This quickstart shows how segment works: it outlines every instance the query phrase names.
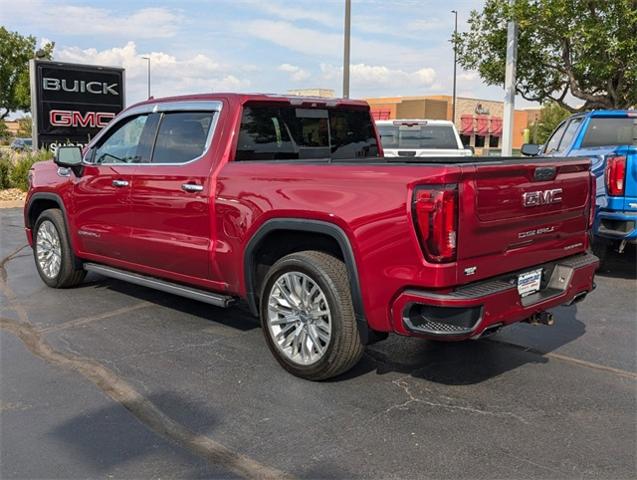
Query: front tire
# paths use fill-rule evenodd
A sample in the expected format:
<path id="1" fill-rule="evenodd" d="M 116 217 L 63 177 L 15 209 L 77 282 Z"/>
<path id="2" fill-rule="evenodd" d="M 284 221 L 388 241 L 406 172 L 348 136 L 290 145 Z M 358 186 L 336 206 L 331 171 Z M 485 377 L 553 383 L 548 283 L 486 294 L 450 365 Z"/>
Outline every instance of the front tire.
<path id="1" fill-rule="evenodd" d="M 272 266 L 266 275 L 261 293 L 260 308 L 262 327 L 269 348 L 279 363 L 292 374 L 310 380 L 324 380 L 348 371 L 360 360 L 364 348 L 360 339 L 355 317 L 346 267 L 342 261 L 326 253 L 315 251 L 303 251 L 284 256 Z"/>
<path id="2" fill-rule="evenodd" d="M 33 249 L 36 267 L 41 278 L 50 288 L 66 288 L 74 286 L 82 282 L 86 274 L 85 270 L 75 268 L 75 261 L 66 230 L 62 212 L 57 209 L 48 209 L 41 213 L 35 224 Z"/>

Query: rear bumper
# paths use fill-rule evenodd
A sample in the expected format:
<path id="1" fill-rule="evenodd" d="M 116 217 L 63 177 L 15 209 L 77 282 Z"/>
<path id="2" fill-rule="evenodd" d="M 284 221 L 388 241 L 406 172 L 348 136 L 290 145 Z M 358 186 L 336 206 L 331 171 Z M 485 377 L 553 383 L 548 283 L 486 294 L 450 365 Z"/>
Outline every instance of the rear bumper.
<path id="1" fill-rule="evenodd" d="M 637 213 L 616 211 L 600 211 L 597 216 L 595 229 L 596 235 L 607 238 L 621 240 L 628 240 L 637 239 Z"/>
<path id="2" fill-rule="evenodd" d="M 449 293 L 441 294 L 416 290 L 405 290 L 395 301 L 392 307 L 392 318 L 394 330 L 399 334 L 451 340 L 461 340 L 479 337 L 485 330 L 518 322 L 528 318 L 537 313 L 564 304 L 572 303 L 594 289 L 594 274 L 599 264 L 598 258 L 591 254 L 585 253 L 545 264 L 527 268 L 523 270 L 461 287 Z M 540 292 L 521 298 L 517 289 L 517 278 L 518 274 L 533 270 L 543 268 L 543 277 Z"/>

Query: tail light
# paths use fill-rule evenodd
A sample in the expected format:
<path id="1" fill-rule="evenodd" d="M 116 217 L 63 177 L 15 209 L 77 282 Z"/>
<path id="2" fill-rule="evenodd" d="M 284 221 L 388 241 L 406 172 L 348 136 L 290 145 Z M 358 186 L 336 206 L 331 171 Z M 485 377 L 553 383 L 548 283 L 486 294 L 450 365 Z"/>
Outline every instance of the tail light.
<path id="1" fill-rule="evenodd" d="M 458 204 L 457 185 L 451 186 L 419 187 L 415 190 L 412 208 L 415 223 L 423 252 L 429 261 L 440 263 L 455 261 L 456 255 L 457 229 L 458 217 Z"/>
<path id="2" fill-rule="evenodd" d="M 626 156 L 612 156 L 607 158 L 605 177 L 608 194 L 612 196 L 619 196 L 624 195 L 626 167 Z"/>
<path id="3" fill-rule="evenodd" d="M 596 201 L 596 195 L 597 183 L 595 175 L 591 171 L 590 176 L 590 196 L 589 200 L 590 206 L 589 204 L 588 226 L 590 230 L 593 226 L 595 217 Z"/>

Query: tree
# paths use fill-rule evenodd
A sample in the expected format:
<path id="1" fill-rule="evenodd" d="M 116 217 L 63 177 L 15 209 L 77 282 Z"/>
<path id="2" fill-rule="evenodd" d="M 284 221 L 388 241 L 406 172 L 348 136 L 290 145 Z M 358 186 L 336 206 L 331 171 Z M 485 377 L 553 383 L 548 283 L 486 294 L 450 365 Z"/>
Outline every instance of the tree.
<path id="1" fill-rule="evenodd" d="M 30 90 L 28 61 L 35 57 L 36 38 L 32 36 L 23 36 L 16 32 L 10 32 L 4 27 L 0 27 L 0 119 L 4 119 L 9 113 L 13 111 L 30 109 Z M 43 58 L 51 59 L 54 46 L 54 42 L 43 46 L 41 53 Z"/>
<path id="2" fill-rule="evenodd" d="M 550 102 L 542 107 L 538 121 L 532 123 L 530 127 L 531 133 L 531 139 L 533 143 L 544 144 L 550 135 L 561 122 L 570 115 L 570 112 L 554 102 Z"/>
<path id="3" fill-rule="evenodd" d="M 18 126 L 17 137 L 32 137 L 32 119 L 29 115 L 18 119 Z"/>
<path id="4" fill-rule="evenodd" d="M 476 70 L 488 85 L 503 85 L 505 73 L 507 22 L 513 18 L 518 24 L 517 92 L 525 99 L 542 103 L 553 101 L 571 112 L 600 108 L 628 108 L 637 105 L 637 0 L 515 0 L 512 6 L 505 0 L 487 0 L 482 11 L 472 11 L 468 20 L 469 30 L 454 37 L 459 63 L 465 69 Z"/>
<path id="5" fill-rule="evenodd" d="M 6 140 L 10 135 L 9 129 L 8 128 L 4 120 L 0 118 L 0 141 Z"/>

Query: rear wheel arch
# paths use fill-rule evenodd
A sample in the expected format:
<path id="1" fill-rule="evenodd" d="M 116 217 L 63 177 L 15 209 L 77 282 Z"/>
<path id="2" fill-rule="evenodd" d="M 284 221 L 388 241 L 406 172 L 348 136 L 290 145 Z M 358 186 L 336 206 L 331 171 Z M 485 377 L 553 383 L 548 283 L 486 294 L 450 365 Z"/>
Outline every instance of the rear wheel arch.
<path id="1" fill-rule="evenodd" d="M 262 278 L 257 270 L 262 248 L 277 239 L 289 239 L 295 235 L 306 240 L 311 238 L 313 242 L 303 241 L 283 248 L 269 260 L 275 261 L 288 254 L 314 248 L 339 258 L 345 263 L 348 272 L 349 282 L 356 319 L 363 344 L 369 343 L 371 330 L 369 330 L 365 315 L 357 267 L 350 241 L 345 232 L 338 226 L 330 222 L 292 218 L 281 218 L 267 221 L 256 231 L 247 244 L 244 253 L 244 276 L 247 300 L 251 311 L 254 315 L 258 315 L 259 309 L 259 297 Z"/>

